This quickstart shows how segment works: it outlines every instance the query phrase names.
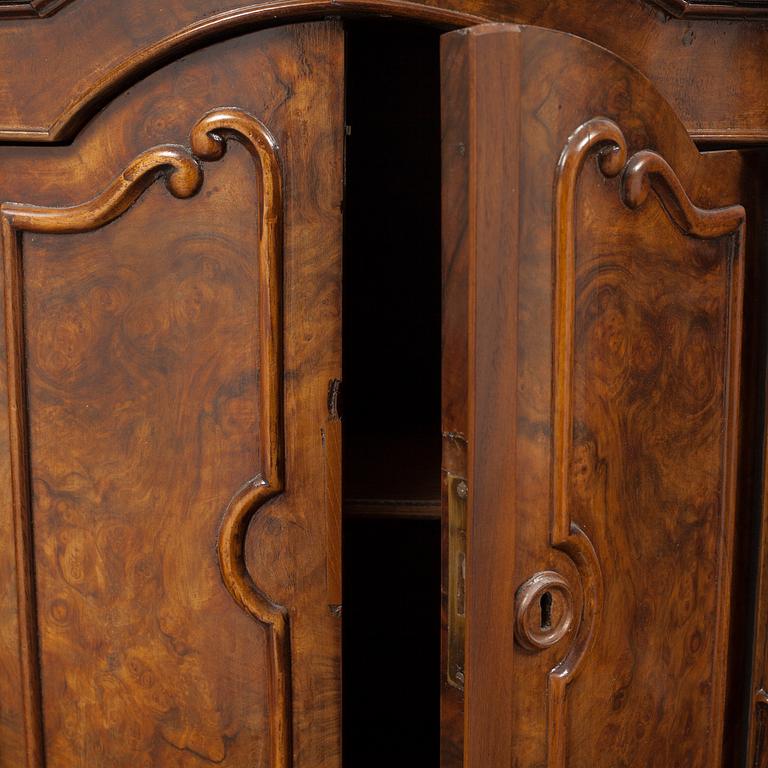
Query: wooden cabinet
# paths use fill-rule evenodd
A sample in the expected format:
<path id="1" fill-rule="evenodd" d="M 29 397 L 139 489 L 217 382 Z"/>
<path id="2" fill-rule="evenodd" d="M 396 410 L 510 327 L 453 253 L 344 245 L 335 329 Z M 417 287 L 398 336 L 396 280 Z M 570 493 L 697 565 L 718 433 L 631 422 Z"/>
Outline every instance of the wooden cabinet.
<path id="1" fill-rule="evenodd" d="M 552 2 L 361 0 L 244 3 L 240 0 L 0 2 L 0 208 L 4 304 L 0 388 L 0 768 L 203 768 L 409 768 L 747 768 L 767 761 L 768 531 L 764 498 L 767 256 L 768 6 L 761 2 Z"/>

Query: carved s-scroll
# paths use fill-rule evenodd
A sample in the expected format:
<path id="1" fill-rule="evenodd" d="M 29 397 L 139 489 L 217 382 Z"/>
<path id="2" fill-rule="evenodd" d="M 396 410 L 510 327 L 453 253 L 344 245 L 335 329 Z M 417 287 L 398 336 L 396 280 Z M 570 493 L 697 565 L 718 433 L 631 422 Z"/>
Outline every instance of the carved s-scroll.
<path id="1" fill-rule="evenodd" d="M 228 505 L 218 538 L 219 564 L 224 583 L 237 604 L 268 629 L 268 650 L 271 765 L 275 768 L 289 768 L 292 762 L 289 622 L 287 610 L 270 599 L 255 583 L 246 569 L 244 547 L 248 525 L 260 508 L 284 488 L 283 467 L 281 277 L 282 273 L 282 186 L 277 144 L 265 126 L 253 116 L 236 108 L 219 108 L 208 113 L 193 126 L 190 139 L 191 151 L 178 145 L 160 145 L 141 154 L 100 194 L 84 204 L 62 208 L 6 203 L 0 206 L 3 247 L 5 318 L 8 370 L 9 421 L 15 546 L 27 768 L 44 768 L 45 762 L 35 581 L 23 315 L 23 281 L 22 232 L 61 234 L 86 232 L 105 226 L 126 212 L 155 181 L 163 179 L 172 196 L 188 199 L 199 191 L 204 180 L 200 160 L 215 161 L 224 156 L 228 138 L 240 141 L 255 159 L 258 185 L 259 244 L 258 249 L 260 363 L 260 453 L 263 464 L 261 471 L 238 491 Z"/>
<path id="2" fill-rule="evenodd" d="M 738 205 L 708 210 L 692 204 L 670 165 L 657 152 L 642 150 L 628 158 L 627 142 L 619 126 L 609 118 L 597 117 L 581 125 L 568 139 L 559 158 L 555 176 L 553 251 L 554 284 L 552 413 L 553 417 L 551 546 L 566 553 L 576 566 L 582 585 L 583 603 L 582 618 L 570 649 L 549 675 L 548 747 L 548 768 L 566 768 L 566 688 L 576 677 L 598 634 L 604 595 L 603 574 L 596 551 L 587 534 L 571 516 L 569 501 L 573 440 L 573 383 L 575 306 L 576 300 L 576 192 L 579 175 L 589 157 L 596 156 L 600 172 L 608 179 L 621 175 L 620 193 L 625 206 L 635 209 L 643 205 L 652 190 L 666 212 L 683 234 L 694 238 L 709 239 L 733 234 L 735 241 L 729 326 L 730 343 L 727 444 L 725 450 L 724 531 L 731 530 L 734 506 L 735 424 L 737 417 L 739 341 L 738 324 L 741 308 L 744 208 Z M 726 623 L 720 620 L 719 643 L 723 642 Z M 723 546 L 730 550 L 729 538 Z"/>

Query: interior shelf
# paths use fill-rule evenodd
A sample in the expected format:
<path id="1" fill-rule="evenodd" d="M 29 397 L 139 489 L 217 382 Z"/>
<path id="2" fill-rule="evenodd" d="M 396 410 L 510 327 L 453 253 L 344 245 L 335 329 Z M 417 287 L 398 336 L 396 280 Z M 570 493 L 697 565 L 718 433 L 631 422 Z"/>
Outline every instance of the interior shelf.
<path id="1" fill-rule="evenodd" d="M 440 437 L 407 435 L 387 436 L 377 435 L 363 439 L 352 439 L 353 444 L 348 452 L 344 494 L 344 515 L 350 516 L 440 519 Z"/>

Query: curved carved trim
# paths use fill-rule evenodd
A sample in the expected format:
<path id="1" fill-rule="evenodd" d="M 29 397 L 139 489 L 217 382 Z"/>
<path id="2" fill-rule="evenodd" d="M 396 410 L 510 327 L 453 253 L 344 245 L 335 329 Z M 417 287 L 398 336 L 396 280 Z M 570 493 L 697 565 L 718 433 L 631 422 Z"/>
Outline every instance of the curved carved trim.
<path id="1" fill-rule="evenodd" d="M 199 160 L 214 161 L 224 156 L 227 139 L 234 138 L 246 146 L 254 159 L 259 187 L 259 243 L 258 247 L 260 362 L 260 453 L 263 471 L 237 491 L 225 513 L 218 537 L 218 555 L 223 581 L 236 603 L 268 629 L 268 651 L 271 758 L 272 768 L 289 768 L 292 761 L 290 655 L 288 610 L 269 599 L 256 585 L 246 568 L 244 548 L 248 525 L 260 508 L 283 490 L 282 355 L 281 287 L 282 265 L 282 184 L 277 144 L 265 126 L 253 116 L 236 108 L 219 108 L 208 113 L 193 126 L 190 137 L 191 151 L 177 145 L 162 145 L 141 153 L 100 195 L 81 205 L 58 208 L 11 203 L 0 204 L 0 226 L 2 230 L 11 466 L 24 709 L 27 768 L 44 768 L 44 756 L 37 612 L 34 578 L 33 533 L 30 485 L 23 308 L 23 266 L 21 234 L 27 232 L 58 234 L 87 232 L 105 226 L 127 211 L 156 180 L 163 179 L 171 195 L 186 199 L 198 193 L 204 178 Z"/>
<path id="2" fill-rule="evenodd" d="M 652 189 L 669 216 L 682 232 L 695 238 L 706 239 L 718 238 L 730 233 L 740 225 L 744 218 L 744 209 L 740 206 L 712 209 L 703 209 L 693 204 L 687 195 L 675 173 L 664 158 L 651 150 L 643 150 L 636 153 L 631 157 L 622 174 L 622 199 L 627 206 L 633 209 L 640 207 L 645 203 Z"/>
<path id="3" fill-rule="evenodd" d="M 287 768 L 291 763 L 291 721 L 290 642 L 287 610 L 269 599 L 255 583 L 248 571 L 245 559 L 245 544 L 248 527 L 259 509 L 284 490 L 284 441 L 282 407 L 282 323 L 281 319 L 282 233 L 282 185 L 277 143 L 263 124 L 242 110 L 227 108 L 214 110 L 202 118 L 192 129 L 190 140 L 193 153 L 204 160 L 217 160 L 223 156 L 228 138 L 237 140 L 247 148 L 255 162 L 260 183 L 259 271 L 260 407 L 260 454 L 263 467 L 262 472 L 241 488 L 228 505 L 219 533 L 218 554 L 223 581 L 235 601 L 248 613 L 267 627 L 269 633 L 272 763 L 275 768 Z"/>
<path id="4" fill-rule="evenodd" d="M 602 606 L 603 586 L 602 571 L 593 546 L 586 533 L 570 519 L 569 492 L 573 425 L 572 406 L 573 330 L 575 312 L 576 256 L 575 252 L 574 215 L 577 179 L 587 158 L 593 153 L 597 153 L 602 173 L 608 177 L 617 177 L 626 161 L 627 151 L 623 135 L 616 124 L 606 118 L 596 118 L 578 128 L 569 138 L 560 156 L 556 172 L 554 221 L 555 225 L 555 294 L 553 378 L 553 460 L 552 468 L 553 502 L 551 529 L 551 545 L 567 554 L 576 564 L 582 584 L 584 606 L 575 641 L 566 658 L 550 675 L 550 744 L 559 743 L 565 731 L 558 725 L 565 700 L 565 687 L 576 675 L 582 661 L 595 639 Z M 564 753 L 562 758 L 550 759 L 550 765 L 563 765 Z"/>
<path id="5" fill-rule="evenodd" d="M 2 230 L 4 275 L 4 311 L 6 342 L 10 465 L 16 575 L 17 607 L 19 634 L 19 649 L 26 762 L 27 768 L 43 768 L 44 762 L 40 668 L 31 505 L 31 490 L 29 467 L 25 355 L 23 336 L 23 312 L 21 250 L 20 236 L 6 216 L 0 216 Z"/>
<path id="6" fill-rule="evenodd" d="M 73 0 L 0 0 L 0 19 L 5 18 L 44 18 L 52 15 Z"/>
<path id="7" fill-rule="evenodd" d="M 743 18 L 763 18 L 768 17 L 768 4 L 753 0 L 745 2 L 734 2 L 734 0 L 726 0 L 722 2 L 709 2 L 705 0 L 649 0 L 655 5 L 661 8 L 666 12 L 677 18 L 696 19 L 719 18 L 719 19 L 730 18 L 736 19 Z"/>
<path id="8" fill-rule="evenodd" d="M 549 674 L 548 760 L 548 768 L 563 768 L 566 764 L 566 725 L 565 718 L 567 687 L 579 672 L 583 661 L 589 654 L 598 634 L 604 598 L 604 583 L 602 569 L 595 549 L 589 537 L 578 524 L 571 522 L 568 536 L 558 541 L 553 540 L 552 545 L 567 555 L 575 564 L 581 580 L 583 600 L 582 615 L 574 640 L 566 656 Z"/>
<path id="9" fill-rule="evenodd" d="M 571 517 L 569 500 L 573 426 L 573 399 L 572 384 L 576 290 L 575 204 L 578 178 L 588 158 L 595 155 L 602 175 L 607 178 L 621 177 L 621 198 L 630 209 L 643 206 L 652 190 L 670 218 L 685 235 L 702 239 L 733 235 L 736 240 L 734 273 L 731 284 L 741 285 L 743 266 L 743 240 L 744 208 L 738 205 L 707 210 L 693 204 L 669 164 L 655 152 L 643 150 L 628 158 L 627 142 L 619 126 L 609 118 L 597 117 L 581 125 L 568 139 L 561 153 L 555 175 L 554 221 L 554 294 L 552 408 L 553 418 L 552 457 L 552 495 L 551 546 L 567 554 L 576 566 L 582 584 L 583 602 L 582 617 L 573 644 L 565 657 L 549 674 L 548 768 L 566 768 L 566 697 L 568 685 L 576 678 L 598 635 L 604 596 L 604 581 L 598 555 L 587 533 Z M 728 333 L 734 335 L 728 366 L 735 381 L 740 351 L 738 333 L 733 330 L 741 311 L 741 290 L 731 295 Z M 735 444 L 729 436 L 724 455 L 726 468 L 723 509 L 734 510 L 734 491 Z M 728 393 L 728 435 L 732 435 L 737 411 L 738 385 L 733 385 Z M 726 521 L 724 550 L 730 551 L 730 527 Z M 718 641 L 722 644 L 727 626 L 719 619 Z"/>
<path id="10" fill-rule="evenodd" d="M 0 211 L 15 230 L 51 234 L 80 233 L 95 230 L 113 221 L 130 208 L 143 193 L 159 178 L 163 178 L 169 191 L 177 198 L 189 198 L 199 190 L 203 180 L 202 170 L 197 160 L 183 147 L 175 145 L 162 145 L 149 150 L 136 157 L 119 176 L 104 191 L 88 202 L 70 207 L 46 207 L 7 202 L 0 207 Z"/>
<path id="11" fill-rule="evenodd" d="M 96 82 L 74 98 L 50 126 L 26 129 L 0 128 L 0 141 L 33 142 L 69 141 L 101 106 L 113 96 L 173 59 L 224 37 L 240 34 L 282 21 L 303 20 L 347 12 L 418 20 L 447 28 L 459 28 L 490 21 L 490 17 L 438 8 L 404 0 L 269 0 L 263 3 L 222 12 L 199 21 L 135 52 L 112 68 Z"/>

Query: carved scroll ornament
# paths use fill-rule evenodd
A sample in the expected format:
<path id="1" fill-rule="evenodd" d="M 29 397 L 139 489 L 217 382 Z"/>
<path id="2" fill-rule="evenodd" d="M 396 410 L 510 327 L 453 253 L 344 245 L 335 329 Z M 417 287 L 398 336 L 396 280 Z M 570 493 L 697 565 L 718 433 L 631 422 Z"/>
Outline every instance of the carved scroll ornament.
<path id="1" fill-rule="evenodd" d="M 162 178 L 172 196 L 185 199 L 197 194 L 203 183 L 202 161 L 216 161 L 224 156 L 228 139 L 244 144 L 255 162 L 259 196 L 258 290 L 259 294 L 260 387 L 259 391 L 261 471 L 236 492 L 225 513 L 218 536 L 219 565 L 224 584 L 238 605 L 266 628 L 268 634 L 269 706 L 271 767 L 288 768 L 292 762 L 290 660 L 288 611 L 269 598 L 255 583 L 245 564 L 245 539 L 249 523 L 266 502 L 282 492 L 284 486 L 282 400 L 282 334 L 281 303 L 283 198 L 278 146 L 267 128 L 255 117 L 237 108 L 218 108 L 204 115 L 192 128 L 189 149 L 176 145 L 160 145 L 138 155 L 104 191 L 86 203 L 61 209 L 8 202 L 0 206 L 5 284 L 5 313 L 8 372 L 10 442 L 17 583 L 27 768 L 44 768 L 40 667 L 34 571 L 33 528 L 30 485 L 28 421 L 25 386 L 26 376 L 23 319 L 23 280 L 22 233 L 29 232 L 54 234 L 81 233 L 103 227 L 125 213 L 151 185 Z"/>

